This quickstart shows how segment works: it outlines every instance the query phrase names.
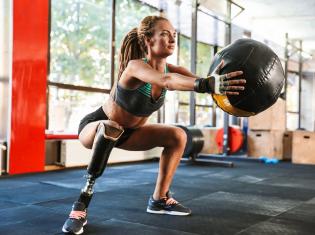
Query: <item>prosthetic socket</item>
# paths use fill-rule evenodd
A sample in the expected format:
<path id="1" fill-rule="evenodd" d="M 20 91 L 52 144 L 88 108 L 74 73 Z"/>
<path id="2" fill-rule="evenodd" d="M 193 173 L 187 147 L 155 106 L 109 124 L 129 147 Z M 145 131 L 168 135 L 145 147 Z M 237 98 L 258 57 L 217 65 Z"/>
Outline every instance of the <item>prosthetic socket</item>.
<path id="1" fill-rule="evenodd" d="M 87 169 L 87 177 L 86 175 L 87 181 L 85 187 L 81 191 L 79 202 L 83 202 L 87 208 L 88 206 L 93 194 L 93 188 L 96 178 L 100 177 L 103 173 L 107 164 L 110 154 L 116 143 L 124 131 L 115 127 L 111 126 L 110 124 L 101 122 L 98 127 L 94 140 L 92 150 L 92 157 Z"/>

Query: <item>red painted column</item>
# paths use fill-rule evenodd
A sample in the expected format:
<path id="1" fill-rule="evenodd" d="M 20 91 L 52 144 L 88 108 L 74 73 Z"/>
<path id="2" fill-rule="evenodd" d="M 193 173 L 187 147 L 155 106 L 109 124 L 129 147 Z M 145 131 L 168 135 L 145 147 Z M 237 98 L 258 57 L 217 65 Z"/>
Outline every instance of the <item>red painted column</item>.
<path id="1" fill-rule="evenodd" d="M 45 163 L 45 140 L 46 110 L 46 93 L 48 58 L 49 0 L 13 0 L 13 44 L 12 79 L 12 92 L 11 125 L 10 151 L 9 162 L 9 173 L 14 174 L 43 171 Z"/>

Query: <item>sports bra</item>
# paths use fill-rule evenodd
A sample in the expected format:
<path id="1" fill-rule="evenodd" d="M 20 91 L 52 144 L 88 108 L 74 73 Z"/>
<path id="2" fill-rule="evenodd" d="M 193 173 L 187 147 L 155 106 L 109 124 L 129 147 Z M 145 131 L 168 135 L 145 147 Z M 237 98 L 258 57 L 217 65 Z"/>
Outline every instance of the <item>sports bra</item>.
<path id="1" fill-rule="evenodd" d="M 152 86 L 150 83 L 145 83 L 138 88 L 134 89 L 128 89 L 124 88 L 117 83 L 114 95 L 113 100 L 120 106 L 125 110 L 132 114 L 136 116 L 146 117 L 150 116 L 153 112 L 157 111 L 164 103 L 166 93 L 166 89 L 163 88 L 160 96 L 158 99 L 154 100 L 151 94 Z M 166 65 L 164 72 L 167 73 L 168 69 Z M 148 61 L 145 57 L 143 62 L 148 63 Z"/>

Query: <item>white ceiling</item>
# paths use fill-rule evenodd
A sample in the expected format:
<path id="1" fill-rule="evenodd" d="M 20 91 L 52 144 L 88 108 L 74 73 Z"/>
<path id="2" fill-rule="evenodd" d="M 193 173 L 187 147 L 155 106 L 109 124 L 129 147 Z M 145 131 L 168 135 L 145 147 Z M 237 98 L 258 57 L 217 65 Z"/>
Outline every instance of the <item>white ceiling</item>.
<path id="1" fill-rule="evenodd" d="M 301 39 L 303 42 L 303 49 L 309 52 L 315 52 L 315 0 L 232 0 L 237 4 L 243 7 L 244 11 L 239 15 L 233 19 L 233 23 L 240 25 L 263 36 L 280 44 L 283 45 L 285 41 L 285 33 L 288 33 L 290 39 Z M 216 1 L 210 0 L 200 1 L 207 4 L 207 8 Z"/>

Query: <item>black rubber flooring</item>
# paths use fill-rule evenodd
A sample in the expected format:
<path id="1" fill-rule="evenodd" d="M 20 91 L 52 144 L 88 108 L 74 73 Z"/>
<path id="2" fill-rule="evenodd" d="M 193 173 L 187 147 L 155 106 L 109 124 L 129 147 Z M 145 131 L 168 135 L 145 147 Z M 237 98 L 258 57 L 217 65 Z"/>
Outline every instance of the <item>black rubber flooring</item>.
<path id="1" fill-rule="evenodd" d="M 95 194 L 89 208 L 88 224 L 85 228 L 85 234 L 140 235 L 144 234 L 153 235 L 158 234 L 183 235 L 204 234 L 227 235 L 231 234 L 244 235 L 273 235 L 277 234 L 286 235 L 315 235 L 315 166 L 295 165 L 283 162 L 273 165 L 267 165 L 256 161 L 240 160 L 234 159 L 235 166 L 231 169 L 202 163 L 197 164 L 181 163 L 176 173 L 171 190 L 175 199 L 192 209 L 193 215 L 184 217 L 163 215 L 154 215 L 146 213 L 147 200 L 153 191 L 157 174 L 158 161 L 109 166 L 102 177 L 98 179 L 95 189 Z M 0 235 L 33 235 L 62 234 L 61 228 L 70 211 L 73 201 L 76 200 L 85 181 L 83 177 L 85 169 L 68 170 L 16 176 L 8 176 L 0 177 Z"/>

